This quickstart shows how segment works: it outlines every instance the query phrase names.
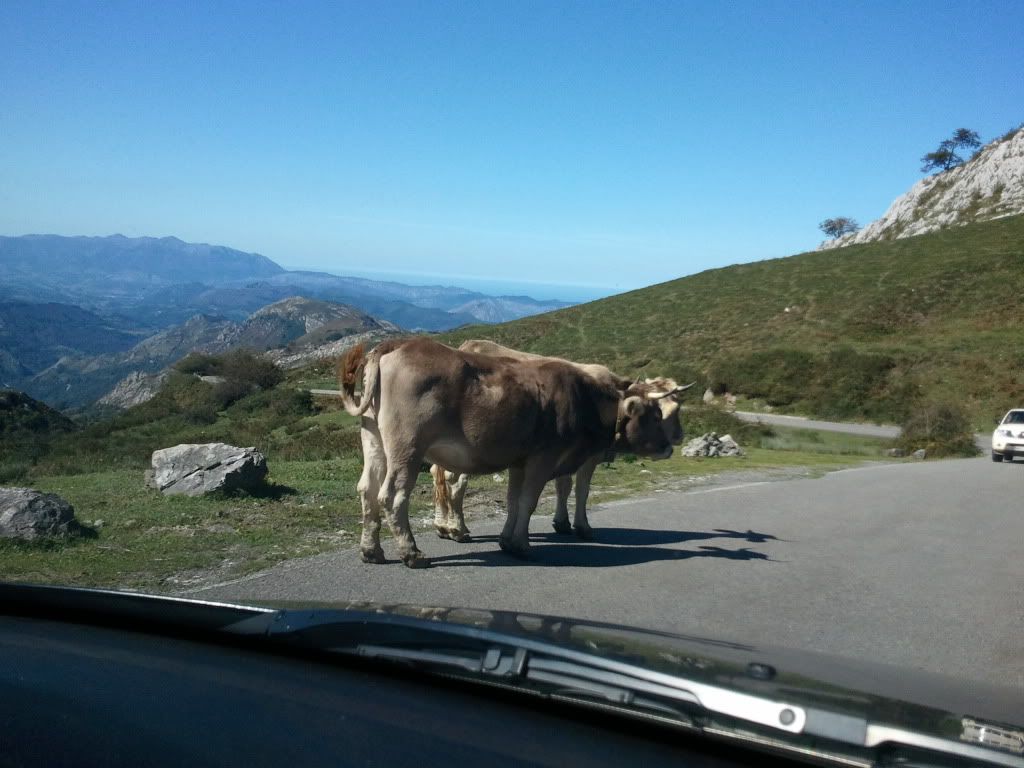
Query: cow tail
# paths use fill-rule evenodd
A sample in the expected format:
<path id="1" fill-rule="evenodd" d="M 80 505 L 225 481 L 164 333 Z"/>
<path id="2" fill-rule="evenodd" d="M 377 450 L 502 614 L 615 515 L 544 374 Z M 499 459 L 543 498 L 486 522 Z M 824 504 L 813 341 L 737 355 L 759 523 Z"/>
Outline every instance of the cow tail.
<path id="1" fill-rule="evenodd" d="M 354 416 L 360 416 L 364 414 L 372 402 L 374 392 L 378 384 L 379 374 L 379 354 L 365 355 L 364 348 L 361 344 L 349 350 L 341 359 L 338 366 L 338 373 L 342 399 L 346 412 Z M 360 368 L 364 368 L 363 392 L 360 399 L 356 398 L 355 388 Z"/>
<path id="2" fill-rule="evenodd" d="M 439 465 L 435 464 L 430 468 L 434 483 L 434 500 L 436 508 L 441 511 L 443 515 L 447 516 L 451 508 L 451 500 L 450 489 L 445 476 L 446 472 L 444 468 Z"/>

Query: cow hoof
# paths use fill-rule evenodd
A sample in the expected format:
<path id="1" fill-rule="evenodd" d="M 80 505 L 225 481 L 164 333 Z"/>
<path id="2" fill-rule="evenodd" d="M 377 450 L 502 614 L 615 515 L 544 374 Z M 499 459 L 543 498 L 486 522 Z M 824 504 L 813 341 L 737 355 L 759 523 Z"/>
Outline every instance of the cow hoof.
<path id="1" fill-rule="evenodd" d="M 440 527 L 435 527 L 436 532 L 439 538 L 446 539 L 452 538 L 449 533 L 448 529 Z"/>
<path id="2" fill-rule="evenodd" d="M 402 556 L 402 561 L 405 566 L 415 569 L 430 567 L 430 560 L 419 551 L 416 551 Z"/>
<path id="3" fill-rule="evenodd" d="M 383 551 L 379 547 L 372 550 L 361 550 L 361 558 L 365 563 L 376 564 L 385 564 L 386 560 Z"/>
<path id="4" fill-rule="evenodd" d="M 594 537 L 593 529 L 590 527 L 582 527 L 577 526 L 573 530 L 577 538 L 584 541 L 592 541 Z"/>
<path id="5" fill-rule="evenodd" d="M 450 538 L 454 541 L 460 543 L 464 543 L 471 542 L 472 538 L 469 531 L 459 532 L 461 531 L 450 531 Z"/>
<path id="6" fill-rule="evenodd" d="M 553 527 L 556 533 L 568 535 L 572 533 L 573 529 L 571 525 L 568 521 L 553 521 Z"/>
<path id="7" fill-rule="evenodd" d="M 502 550 L 508 554 L 519 559 L 527 559 L 529 555 L 529 549 L 528 545 L 525 546 L 506 539 L 503 537 L 499 537 L 499 545 Z"/>

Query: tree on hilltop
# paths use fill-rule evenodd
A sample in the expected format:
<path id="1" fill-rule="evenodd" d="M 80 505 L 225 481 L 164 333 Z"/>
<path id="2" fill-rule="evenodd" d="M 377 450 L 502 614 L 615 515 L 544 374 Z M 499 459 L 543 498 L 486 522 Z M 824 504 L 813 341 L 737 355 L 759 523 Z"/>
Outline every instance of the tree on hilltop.
<path id="1" fill-rule="evenodd" d="M 846 234 L 855 232 L 859 229 L 859 225 L 854 219 L 846 217 L 837 217 L 824 220 L 819 224 L 819 228 L 829 237 L 836 239 Z"/>
<path id="2" fill-rule="evenodd" d="M 975 149 L 981 146 L 981 141 L 978 133 L 972 130 L 964 128 L 956 129 L 951 138 L 943 140 L 935 151 L 928 153 L 921 158 L 922 164 L 921 172 L 926 173 L 934 171 L 944 171 L 963 164 L 964 160 L 955 150 L 962 148 L 967 149 Z"/>

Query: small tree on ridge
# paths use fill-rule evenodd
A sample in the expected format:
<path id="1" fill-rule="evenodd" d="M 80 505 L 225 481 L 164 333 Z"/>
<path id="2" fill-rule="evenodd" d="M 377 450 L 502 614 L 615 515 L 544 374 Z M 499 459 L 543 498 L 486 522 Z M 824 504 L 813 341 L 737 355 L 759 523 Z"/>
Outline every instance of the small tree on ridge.
<path id="1" fill-rule="evenodd" d="M 958 128 L 953 134 L 951 138 L 943 140 L 936 151 L 928 153 L 921 158 L 922 164 L 921 172 L 926 173 L 933 171 L 944 171 L 962 164 L 965 160 L 955 151 L 960 148 L 973 149 L 981 147 L 981 141 L 977 132 L 964 128 Z"/>
<path id="2" fill-rule="evenodd" d="M 842 236 L 859 230 L 859 225 L 854 219 L 846 217 L 837 217 L 824 220 L 819 224 L 819 228 L 829 237 L 836 239 Z"/>

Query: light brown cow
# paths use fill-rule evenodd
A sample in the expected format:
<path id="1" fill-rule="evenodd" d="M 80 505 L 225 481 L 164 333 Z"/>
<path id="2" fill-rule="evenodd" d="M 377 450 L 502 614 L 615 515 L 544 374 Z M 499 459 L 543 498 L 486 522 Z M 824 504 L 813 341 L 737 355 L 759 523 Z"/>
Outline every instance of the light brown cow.
<path id="1" fill-rule="evenodd" d="M 601 462 L 610 458 L 602 453 L 588 458 L 575 473 L 556 478 L 556 509 L 552 525 L 558 533 L 575 532 L 581 539 L 590 539 L 594 536 L 585 512 L 593 473 Z M 435 465 L 430 469 L 434 480 L 435 528 L 439 536 L 459 541 L 470 541 L 470 532 L 465 522 L 463 505 L 469 479 L 465 474 L 455 473 Z M 672 445 L 681 445 L 684 435 L 680 419 L 680 395 L 694 385 L 679 386 L 673 379 L 659 377 L 633 385 L 634 392 L 657 401 L 661 412 L 662 424 L 666 437 Z M 603 365 L 576 363 L 512 349 L 488 340 L 469 340 L 460 345 L 459 350 L 526 360 L 558 360 L 569 363 L 597 378 L 614 383 L 618 386 L 629 385 L 629 380 L 615 374 Z M 574 523 L 570 525 L 568 514 L 568 499 L 575 483 L 576 489 Z"/>
<path id="2" fill-rule="evenodd" d="M 362 556 L 365 562 L 385 562 L 379 540 L 380 512 L 383 507 L 404 563 L 412 568 L 427 564 L 409 527 L 408 504 L 423 459 L 462 473 L 476 474 L 508 469 L 507 519 L 499 541 L 503 550 L 523 556 L 528 550 L 528 524 L 544 484 L 554 477 L 573 472 L 590 456 L 614 449 L 665 459 L 673 451 L 661 428 L 658 404 L 606 381 L 600 381 L 571 364 L 557 360 L 516 360 L 455 350 L 425 338 L 385 341 L 365 357 L 361 346 L 347 352 L 340 366 L 342 399 L 347 412 L 362 417 L 361 432 L 364 466 L 358 486 L 363 509 Z M 363 368 L 363 396 L 355 395 L 359 368 Z"/>

